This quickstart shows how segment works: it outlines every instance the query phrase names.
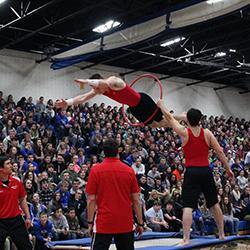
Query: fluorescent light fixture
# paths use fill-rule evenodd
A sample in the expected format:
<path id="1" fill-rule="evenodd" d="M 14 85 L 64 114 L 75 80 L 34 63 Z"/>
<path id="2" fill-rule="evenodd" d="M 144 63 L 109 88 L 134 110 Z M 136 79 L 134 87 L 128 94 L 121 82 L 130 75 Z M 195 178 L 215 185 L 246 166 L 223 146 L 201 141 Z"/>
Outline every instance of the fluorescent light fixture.
<path id="1" fill-rule="evenodd" d="M 0 4 L 1 4 L 7 0 L 0 0 Z"/>
<path id="2" fill-rule="evenodd" d="M 185 37 L 179 37 L 172 39 L 165 42 L 160 45 L 160 46 L 164 47 L 172 45 L 176 43 L 178 43 L 183 40 L 185 40 Z"/>
<path id="3" fill-rule="evenodd" d="M 236 49 L 229 49 L 229 52 L 236 53 Z"/>
<path id="4" fill-rule="evenodd" d="M 120 22 L 112 20 L 107 21 L 105 24 L 103 24 L 98 26 L 91 30 L 98 33 L 103 33 L 113 28 L 118 26 L 119 24 L 120 26 Z"/>
<path id="5" fill-rule="evenodd" d="M 220 2 L 223 2 L 225 0 L 207 0 L 208 5 L 209 4 L 212 4 Z"/>
<path id="6" fill-rule="evenodd" d="M 217 52 L 214 57 L 222 57 L 226 56 L 226 52 Z"/>

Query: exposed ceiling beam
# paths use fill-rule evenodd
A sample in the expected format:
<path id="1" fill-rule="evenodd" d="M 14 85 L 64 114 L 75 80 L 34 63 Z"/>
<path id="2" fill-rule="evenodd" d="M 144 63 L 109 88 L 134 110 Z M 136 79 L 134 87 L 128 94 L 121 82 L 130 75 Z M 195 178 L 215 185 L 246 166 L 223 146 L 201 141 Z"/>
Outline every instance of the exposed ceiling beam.
<path id="1" fill-rule="evenodd" d="M 209 76 L 210 76 L 223 72 L 230 70 L 230 69 L 225 67 L 225 68 L 220 69 L 215 71 L 213 71 L 204 75 L 203 77 L 205 77 L 205 78 Z"/>
<path id="2" fill-rule="evenodd" d="M 245 94 L 250 92 L 249 88 L 248 90 L 247 88 L 246 90 L 238 92 L 240 94 Z"/>
<path id="3" fill-rule="evenodd" d="M 135 8 L 130 10 L 125 13 L 124 12 L 117 15 L 112 16 L 113 19 L 117 19 L 123 17 L 125 15 L 131 14 L 135 12 L 141 11 L 141 10 L 146 8 L 152 4 L 151 2 L 145 2 L 143 6 L 140 8 Z M 85 33 L 84 32 L 89 30 L 89 28 L 85 29 L 82 29 L 68 33 L 69 34 L 65 34 L 65 37 L 69 36 L 73 36 L 78 35 L 81 33 Z M 55 40 L 51 41 L 51 43 L 54 43 L 62 40 L 66 38 L 63 37 L 61 38 L 59 38 Z M 160 2 L 163 0 L 154 0 L 154 3 Z M 61 53 L 61 51 L 58 51 L 58 52 L 53 55 L 55 55 Z M 98 37 L 99 38 L 102 36 Z"/>
<path id="4" fill-rule="evenodd" d="M 100 2 L 97 4 L 88 6 L 88 7 L 79 10 L 79 11 L 72 13 L 57 20 L 50 24 L 48 24 L 24 36 L 18 38 L 14 41 L 10 43 L 4 45 L 0 47 L 0 50 L 12 46 L 21 42 L 33 36 L 38 33 L 43 31 L 49 28 L 51 28 L 68 20 L 78 15 L 85 13 L 98 6 L 100 6 L 111 0 L 105 0 L 101 2 Z"/>
<path id="5" fill-rule="evenodd" d="M 24 13 L 24 15 L 4 25 L 0 27 L 0 32 L 1 32 L 5 30 L 11 26 L 16 24 L 22 20 L 22 21 L 26 19 L 31 17 L 41 11 L 46 9 L 46 8 L 50 7 L 58 2 L 63 1 L 61 0 L 54 0 L 41 6 L 33 10 L 28 13 Z"/>
<path id="6" fill-rule="evenodd" d="M 32 30 L 24 28 L 9 26 L 9 29 L 21 31 L 28 33 L 31 33 L 35 31 L 36 30 Z M 63 35 L 49 33 L 45 32 L 38 32 L 38 34 L 50 37 L 59 38 L 63 37 L 61 36 Z M 78 42 L 82 42 L 82 40 L 77 38 L 70 37 L 66 37 L 67 40 L 78 41 Z"/>
<path id="7" fill-rule="evenodd" d="M 187 72 L 182 72 L 184 73 L 170 75 L 159 78 L 161 80 L 162 80 L 174 77 L 182 77 L 186 75 L 193 74 L 191 73 L 196 73 L 202 71 L 206 68 L 205 66 L 201 66 L 201 68 L 191 71 Z"/>
<path id="8" fill-rule="evenodd" d="M 204 82 L 208 81 L 206 82 L 211 82 L 224 78 L 233 76 L 245 73 L 243 72 L 233 72 L 233 73 L 221 76 L 214 77 L 210 79 L 196 81 L 191 83 L 186 84 L 186 86 L 189 86 L 194 85 Z"/>
<path id="9" fill-rule="evenodd" d="M 204 50 L 199 51 L 201 52 L 196 53 L 190 57 L 194 57 L 198 55 L 220 49 L 224 47 L 228 47 L 233 46 L 244 43 L 245 42 L 244 40 L 240 42 L 235 42 L 228 44 L 224 44 L 219 46 Z M 158 66 L 164 65 L 164 63 L 162 64 L 158 64 L 154 65 L 151 67 L 141 68 L 134 70 L 129 71 L 125 73 L 124 74 L 124 75 L 136 72 L 137 71 L 144 71 L 155 67 Z M 227 41 L 229 38 L 230 37 L 239 35 L 240 33 L 247 32 L 250 30 L 249 28 L 245 28 L 247 29 L 240 29 L 235 32 L 230 33 L 229 37 L 228 38 L 227 36 Z M 138 62 L 140 62 L 140 63 L 148 61 L 152 59 L 151 57 L 147 57 L 135 62 L 134 63 L 134 64 Z M 224 38 L 225 35 L 223 33 L 222 37 L 218 36 L 216 36 L 216 38 L 209 41 L 209 42 L 216 41 L 220 39 Z M 161 55 L 164 56 L 166 52 L 162 52 L 157 54 L 156 53 L 155 57 L 160 57 Z M 167 50 L 168 53 L 166 54 L 170 54 L 173 52 Z M 187 58 L 190 56 L 184 56 L 181 58 Z M 167 61 L 166 64 L 171 63 L 171 59 L 168 63 Z M 181 51 L 181 49 L 180 49 L 177 51 L 175 52 Z M 190 36 L 190 34 L 187 34 L 187 36 Z M 180 59 L 181 57 L 177 58 Z M 206 42 L 208 42 L 207 40 Z"/>
<path id="10" fill-rule="evenodd" d="M 214 90 L 216 91 L 222 89 L 233 87 L 236 87 L 237 89 L 237 86 L 243 84 L 243 83 L 238 81 L 239 82 L 234 83 L 231 83 L 224 86 L 219 87 L 215 87 Z M 238 78 L 236 79 L 242 79 L 242 77 Z M 243 88 L 245 87 L 241 87 L 239 88 Z"/>
<path id="11" fill-rule="evenodd" d="M 109 63 L 116 60 L 121 59 L 125 57 L 129 56 L 133 54 L 138 53 L 138 50 L 132 50 L 124 48 L 122 48 L 122 50 L 126 51 L 130 51 L 129 52 L 121 54 L 121 55 L 107 59 L 100 62 L 92 63 L 83 67 L 81 67 L 81 70 L 86 70 L 84 69 L 90 68 L 99 64 L 102 64 Z M 155 46 L 156 45 L 150 45 L 146 46 L 139 49 L 143 49 L 143 50 L 151 48 Z"/>
<path id="12" fill-rule="evenodd" d="M 224 86 L 218 87 L 213 88 L 215 91 L 227 88 L 230 88 L 231 86 L 232 85 L 228 85 Z"/>
<path id="13" fill-rule="evenodd" d="M 216 26 L 210 25 L 208 29 L 206 29 L 206 32 L 213 29 L 220 28 L 224 26 L 228 26 L 231 24 L 235 24 L 235 20 L 232 21 L 221 24 L 220 24 Z M 211 39 L 206 41 L 206 43 L 211 42 L 218 41 L 226 36 L 224 35 L 226 34 L 222 34 L 218 36 L 211 36 Z M 232 37 L 234 35 L 238 35 L 241 33 L 246 32 L 250 30 L 249 27 L 245 29 L 240 29 L 235 32 L 231 32 L 228 37 Z M 149 61 L 153 58 L 149 57 L 147 57 L 134 62 L 132 63 L 135 64 L 144 62 Z M 156 57 L 161 55 L 165 55 L 165 52 L 167 52 L 167 54 L 171 54 L 173 51 L 173 50 L 169 50 L 169 48 L 162 52 L 156 54 Z M 200 30 L 196 30 L 196 31 L 186 34 L 187 37 L 191 37 L 197 34 L 201 33 L 201 31 Z M 183 49 L 181 46 L 176 50 L 176 52 L 180 52 L 184 50 Z M 206 50 L 202 49 L 201 51 L 207 51 L 205 52 L 212 51 L 213 49 L 213 48 L 209 50 L 207 48 Z M 129 73 L 132 73 L 138 71 L 136 70 L 134 71 L 129 71 Z M 219 46 L 214 48 L 217 49 L 222 47 L 224 46 Z M 238 22 L 242 22 L 242 20 L 240 18 Z M 202 32 L 205 32 L 203 29 Z M 248 21 L 249 18 L 247 18 Z M 243 20 L 247 21 L 246 20 L 246 19 Z M 139 70 L 141 70 L 140 68 Z M 171 46 L 170 48 L 171 49 Z"/>
<path id="14" fill-rule="evenodd" d="M 164 61 L 160 63 L 152 65 L 142 68 L 136 70 L 132 70 L 121 74 L 124 75 L 122 76 L 133 73 L 137 71 L 146 71 L 150 69 L 158 67 L 171 63 L 175 61 L 178 62 L 183 63 L 183 61 L 186 63 L 197 64 L 197 63 L 190 61 L 185 61 L 186 58 L 194 58 L 201 55 L 202 54 L 216 50 L 217 50 L 224 47 L 229 47 L 245 43 L 247 43 L 250 41 L 250 37 L 249 39 L 243 40 L 242 40 L 239 42 L 233 42 L 228 44 L 220 45 L 216 47 L 201 51 L 197 52 L 193 55 L 189 55 L 189 54 L 182 56 L 181 56 L 177 58 L 173 58 L 169 60 Z M 220 65 L 218 63 L 218 68 L 230 67 L 232 69 L 238 69 L 238 68 L 230 66 Z M 213 64 L 208 62 L 208 64 Z M 205 66 L 205 61 L 204 64 Z"/>

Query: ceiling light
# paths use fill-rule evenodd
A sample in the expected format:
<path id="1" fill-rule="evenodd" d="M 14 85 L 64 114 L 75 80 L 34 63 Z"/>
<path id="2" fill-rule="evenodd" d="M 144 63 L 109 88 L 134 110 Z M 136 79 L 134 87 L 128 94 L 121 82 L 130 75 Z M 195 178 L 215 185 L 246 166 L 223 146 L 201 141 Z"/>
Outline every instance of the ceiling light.
<path id="1" fill-rule="evenodd" d="M 236 53 L 236 49 L 229 49 L 229 52 Z"/>
<path id="2" fill-rule="evenodd" d="M 119 24 L 120 26 L 120 22 L 114 21 L 115 20 L 110 20 L 104 24 L 98 26 L 91 30 L 98 33 L 103 33 L 113 28 L 118 26 Z"/>
<path id="3" fill-rule="evenodd" d="M 6 1 L 7 0 L 0 0 L 0 4 Z"/>
<path id="4" fill-rule="evenodd" d="M 223 2 L 225 0 L 207 0 L 208 5 L 209 4 L 212 4 L 220 2 Z"/>
<path id="5" fill-rule="evenodd" d="M 160 46 L 164 47 L 172 45 L 176 43 L 178 43 L 183 40 L 185 40 L 185 37 L 179 37 L 172 39 L 165 42 L 160 45 Z"/>
<path id="6" fill-rule="evenodd" d="M 214 57 L 222 57 L 226 56 L 226 52 L 217 52 Z"/>

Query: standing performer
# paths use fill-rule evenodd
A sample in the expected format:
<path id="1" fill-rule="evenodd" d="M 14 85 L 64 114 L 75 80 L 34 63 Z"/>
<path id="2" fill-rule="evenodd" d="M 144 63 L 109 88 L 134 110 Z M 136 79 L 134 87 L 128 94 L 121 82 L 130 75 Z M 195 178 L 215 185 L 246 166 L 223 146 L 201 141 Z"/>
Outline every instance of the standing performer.
<path id="1" fill-rule="evenodd" d="M 137 219 L 137 224 L 136 231 L 140 237 L 141 233 L 142 235 L 143 227 L 142 210 L 140 204 L 140 190 L 138 186 L 135 174 L 133 170 L 125 164 L 120 161 L 118 157 L 118 143 L 113 139 L 108 139 L 104 141 L 103 149 L 104 149 L 105 158 L 103 162 L 99 164 L 97 164 L 91 169 L 86 189 L 88 196 L 88 202 L 87 206 L 88 216 L 88 231 L 91 237 L 93 233 L 92 250 L 108 250 L 113 238 L 116 245 L 117 250 L 134 250 L 134 242 L 133 219 L 132 206 L 133 204 Z"/>
<path id="2" fill-rule="evenodd" d="M 128 105 L 132 114 L 138 121 L 143 122 L 147 121 L 151 117 L 153 113 L 157 110 L 156 114 L 144 125 L 149 125 L 152 127 L 162 127 L 166 125 L 163 119 L 161 110 L 157 106 L 156 104 L 150 96 L 144 93 L 138 93 L 120 78 L 112 76 L 104 80 L 100 74 L 96 74 L 91 77 L 93 79 L 79 79 L 75 80 L 81 87 L 88 83 L 92 88 L 92 90 L 82 95 L 77 96 L 73 98 L 65 100 L 59 100 L 54 104 L 58 108 L 66 108 L 67 106 L 76 105 L 86 102 L 94 97 L 99 94 L 102 94 L 122 104 Z"/>
<path id="3" fill-rule="evenodd" d="M 198 199 L 201 193 L 203 193 L 205 197 L 207 206 L 214 214 L 219 233 L 219 239 L 223 240 L 225 236 L 224 231 L 224 218 L 219 204 L 217 198 L 217 191 L 212 172 L 209 167 L 208 155 L 210 146 L 215 151 L 225 167 L 229 177 L 234 177 L 233 173 L 231 170 L 226 157 L 218 142 L 210 130 L 201 128 L 199 124 L 202 114 L 199 110 L 191 108 L 187 113 L 186 118 L 188 124 L 188 128 L 186 128 L 177 121 L 167 109 L 162 100 L 158 101 L 158 105 L 161 109 L 166 120 L 170 127 L 181 137 L 183 150 L 185 154 L 186 168 L 182 189 L 183 207 L 183 241 L 180 245 L 186 245 L 190 244 L 190 230 L 192 222 L 192 211 L 197 207 Z"/>
<path id="4" fill-rule="evenodd" d="M 6 156 L 0 156 L 0 249 L 4 249 L 4 245 L 7 235 L 11 238 L 19 250 L 32 250 L 33 248 L 29 238 L 27 230 L 31 225 L 30 215 L 26 199 L 26 193 L 23 185 L 20 180 L 16 178 L 11 176 L 12 168 L 12 164 L 10 159 Z M 22 219 L 21 212 L 19 205 L 24 213 L 27 220 Z"/>

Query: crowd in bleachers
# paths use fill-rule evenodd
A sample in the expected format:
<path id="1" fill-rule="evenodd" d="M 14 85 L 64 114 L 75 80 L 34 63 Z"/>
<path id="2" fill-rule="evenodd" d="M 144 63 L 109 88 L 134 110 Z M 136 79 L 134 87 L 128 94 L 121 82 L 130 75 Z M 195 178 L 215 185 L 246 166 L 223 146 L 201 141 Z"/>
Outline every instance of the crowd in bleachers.
<path id="1" fill-rule="evenodd" d="M 16 103 L 12 95 L 5 96 L 0 91 L 0 155 L 9 155 L 13 163 L 13 175 L 23 180 L 33 224 L 30 233 L 36 237 L 36 249 L 46 249 L 45 242 L 52 240 L 74 239 L 86 236 L 87 221 L 86 216 L 86 196 L 85 189 L 91 167 L 103 159 L 102 143 L 105 138 L 114 137 L 118 141 L 120 159 L 134 169 L 141 189 L 141 200 L 145 223 L 144 230 L 149 231 L 177 231 L 181 230 L 182 202 L 181 195 L 185 166 L 185 161 L 180 138 L 169 128 L 152 129 L 148 127 L 132 127 L 124 121 L 120 108 L 109 106 L 103 103 L 91 105 L 87 103 L 75 107 L 71 106 L 67 110 L 55 109 L 52 100 L 45 101 L 43 97 L 34 102 L 32 97 L 27 98 L 23 97 Z M 238 228 L 239 220 L 250 219 L 250 123 L 244 119 L 223 116 L 209 117 L 203 116 L 202 121 L 202 126 L 211 130 L 214 134 L 223 148 L 232 169 L 235 175 L 235 179 L 228 179 L 224 168 L 211 149 L 209 156 L 210 167 L 214 174 L 214 178 L 218 189 L 218 197 L 224 216 L 225 226 L 230 234 L 238 234 Z M 207 208 L 203 197 L 201 195 L 197 208 L 193 213 L 193 231 L 202 234 L 206 231 L 207 225 L 215 225 L 213 217 Z"/>

